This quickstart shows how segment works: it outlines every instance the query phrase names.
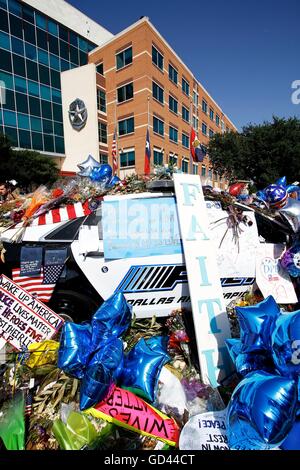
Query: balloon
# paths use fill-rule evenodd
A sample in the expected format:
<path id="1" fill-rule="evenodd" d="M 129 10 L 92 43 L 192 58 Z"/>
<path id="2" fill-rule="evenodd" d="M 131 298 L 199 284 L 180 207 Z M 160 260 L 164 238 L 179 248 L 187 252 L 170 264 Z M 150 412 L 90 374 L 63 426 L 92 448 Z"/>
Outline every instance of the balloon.
<path id="1" fill-rule="evenodd" d="M 281 445 L 281 449 L 286 450 L 300 450 L 300 419 L 298 419 L 294 424 L 291 430 L 288 435 L 288 436 Z"/>
<path id="2" fill-rule="evenodd" d="M 114 175 L 110 181 L 109 180 L 108 187 L 111 188 L 116 185 L 120 182 L 121 182 L 121 179 L 116 175 Z"/>
<path id="3" fill-rule="evenodd" d="M 112 176 L 112 169 L 110 165 L 106 164 L 102 164 L 101 166 L 93 169 L 90 175 L 91 180 L 94 181 L 102 181 L 107 183 L 111 180 Z"/>
<path id="4" fill-rule="evenodd" d="M 266 201 L 269 203 L 270 207 L 279 209 L 279 208 L 283 207 L 286 203 L 288 196 L 287 192 L 285 188 L 277 184 L 271 184 L 264 189 L 264 192 L 266 196 Z"/>
<path id="5" fill-rule="evenodd" d="M 131 315 L 132 310 L 131 306 L 127 303 L 123 293 L 119 292 L 114 294 L 107 300 L 103 303 L 93 316 L 92 321 L 92 342 L 91 349 L 97 349 L 102 341 L 112 336 L 119 337 L 127 330 L 131 322 Z"/>
<path id="6" fill-rule="evenodd" d="M 300 187 L 297 185 L 295 185 L 291 184 L 293 185 L 288 185 L 286 188 L 286 189 L 289 194 L 293 192 L 298 192 L 300 191 Z"/>
<path id="7" fill-rule="evenodd" d="M 259 199 L 263 201 L 266 201 L 266 193 L 265 195 L 264 191 L 257 191 L 256 196 Z"/>
<path id="8" fill-rule="evenodd" d="M 295 277 L 299 277 L 300 275 L 300 243 L 297 243 L 294 245 L 285 252 L 280 260 L 280 263 L 283 268 L 287 271 L 290 276 Z"/>
<path id="9" fill-rule="evenodd" d="M 282 443 L 292 428 L 295 418 L 297 403 L 297 386 L 294 380 L 274 375 L 262 371 L 252 373 L 242 380 L 236 388 L 233 393 L 227 409 L 226 423 L 229 445 L 230 449 L 241 450 L 264 450 L 276 447 Z"/>
<path id="10" fill-rule="evenodd" d="M 92 334 L 91 328 L 89 324 L 77 324 L 70 322 L 66 322 L 63 327 L 59 351 L 58 352 L 58 367 L 68 374 L 79 379 L 83 377 L 87 361 L 89 356 Z"/>
<path id="11" fill-rule="evenodd" d="M 111 371 L 113 379 L 116 383 L 119 373 L 123 366 L 124 355 L 123 350 L 123 344 L 122 340 L 116 337 L 112 336 L 111 338 L 103 340 L 100 344 L 98 351 L 93 352 L 89 360 L 89 366 L 96 365 L 100 363 L 104 365 L 107 370 Z"/>
<path id="12" fill-rule="evenodd" d="M 101 164 L 97 161 L 90 155 L 89 155 L 86 160 L 81 163 L 77 165 L 80 170 L 78 173 L 79 176 L 89 177 L 93 169 L 101 166 Z"/>
<path id="13" fill-rule="evenodd" d="M 295 312 L 281 315 L 276 322 L 276 327 L 272 335 L 272 349 L 273 359 L 276 367 L 281 374 L 287 377 L 293 378 L 297 380 L 300 374 L 300 310 Z"/>
<path id="14" fill-rule="evenodd" d="M 153 402 L 155 398 L 158 382 L 158 378 L 162 368 L 170 359 L 167 353 L 163 351 L 152 350 L 143 337 L 130 351 L 125 357 L 123 369 L 120 376 L 120 382 L 123 388 L 129 389 L 138 395 Z"/>
<path id="15" fill-rule="evenodd" d="M 280 178 L 275 181 L 275 183 L 276 185 L 283 186 L 285 189 L 287 182 L 286 176 L 284 176 Z"/>
<path id="16" fill-rule="evenodd" d="M 80 410 L 85 410 L 93 406 L 103 400 L 110 392 L 113 386 L 112 374 L 103 364 L 99 363 L 98 364 L 94 364 L 88 367 L 86 371 L 80 387 Z"/>
<path id="17" fill-rule="evenodd" d="M 256 305 L 247 307 L 236 307 L 236 311 L 240 326 L 241 333 L 242 353 L 260 352 L 265 350 L 269 351 L 271 344 L 271 337 L 275 324 L 276 319 L 280 316 L 280 310 L 276 302 L 272 296 L 269 297 Z"/>
<path id="18" fill-rule="evenodd" d="M 280 209 L 279 212 L 284 219 L 288 221 L 292 228 L 294 232 L 294 233 L 298 233 L 300 229 L 300 201 L 292 199 L 293 198 L 288 198 L 287 205 L 286 203 L 285 207 Z"/>
<path id="19" fill-rule="evenodd" d="M 245 183 L 235 183 L 231 185 L 230 185 L 229 189 L 229 193 L 230 195 L 235 197 L 241 194 L 241 193 L 245 186 Z"/>
<path id="20" fill-rule="evenodd" d="M 261 354 L 257 352 L 247 353 L 241 353 L 242 347 L 242 342 L 238 339 L 227 339 L 226 343 L 230 356 L 232 360 L 235 365 L 237 372 L 244 377 L 251 372 L 258 370 L 263 370 L 269 372 L 274 372 L 274 366 L 271 355 L 265 351 Z"/>

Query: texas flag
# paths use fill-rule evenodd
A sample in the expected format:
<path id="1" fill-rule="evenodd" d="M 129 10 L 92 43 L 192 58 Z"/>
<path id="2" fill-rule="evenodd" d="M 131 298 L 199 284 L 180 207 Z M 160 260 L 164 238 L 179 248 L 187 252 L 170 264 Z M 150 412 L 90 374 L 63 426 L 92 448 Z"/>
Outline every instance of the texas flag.
<path id="1" fill-rule="evenodd" d="M 194 129 L 192 127 L 190 135 L 190 150 L 193 161 L 198 162 L 202 162 L 205 156 L 205 153 L 201 144 L 197 137 Z"/>
<path id="2" fill-rule="evenodd" d="M 147 128 L 146 140 L 145 153 L 144 172 L 145 175 L 149 175 L 150 173 L 150 164 L 151 152 L 150 143 L 149 128 Z"/>

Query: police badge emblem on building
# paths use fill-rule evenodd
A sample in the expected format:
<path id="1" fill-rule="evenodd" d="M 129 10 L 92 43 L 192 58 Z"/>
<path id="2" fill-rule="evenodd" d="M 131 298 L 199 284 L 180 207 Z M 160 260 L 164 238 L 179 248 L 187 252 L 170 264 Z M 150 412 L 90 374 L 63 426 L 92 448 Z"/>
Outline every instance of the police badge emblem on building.
<path id="1" fill-rule="evenodd" d="M 86 107 L 84 102 L 78 98 L 77 98 L 70 104 L 69 109 L 69 111 L 68 111 L 70 123 L 74 130 L 80 131 L 85 125 L 87 120 L 88 115 Z"/>

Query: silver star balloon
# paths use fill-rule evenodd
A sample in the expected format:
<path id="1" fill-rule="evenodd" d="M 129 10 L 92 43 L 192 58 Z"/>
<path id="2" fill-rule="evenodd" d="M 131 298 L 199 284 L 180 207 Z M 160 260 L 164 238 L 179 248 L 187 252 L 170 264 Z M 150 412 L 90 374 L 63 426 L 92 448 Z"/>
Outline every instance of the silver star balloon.
<path id="1" fill-rule="evenodd" d="M 288 222 L 294 232 L 294 233 L 298 233 L 300 230 L 300 201 L 296 200 L 292 198 L 288 198 L 288 200 L 286 204 L 283 208 L 279 210 L 279 212 L 284 220 Z"/>
<path id="2" fill-rule="evenodd" d="M 77 165 L 80 170 L 78 173 L 79 176 L 89 176 L 93 169 L 101 166 L 101 164 L 94 159 L 91 155 L 89 155 L 86 160 L 81 163 Z"/>

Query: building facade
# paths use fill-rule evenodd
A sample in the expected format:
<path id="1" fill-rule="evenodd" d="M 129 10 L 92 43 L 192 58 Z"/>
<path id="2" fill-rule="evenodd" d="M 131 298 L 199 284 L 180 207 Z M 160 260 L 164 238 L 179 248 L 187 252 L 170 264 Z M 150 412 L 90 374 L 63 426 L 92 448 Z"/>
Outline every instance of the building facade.
<path id="1" fill-rule="evenodd" d="M 24 1 L 10 0 L 0 0 L 0 81 L 3 101 L 0 111 L 0 131 L 9 137 L 15 147 L 21 149 L 33 149 L 56 159 L 57 164 L 62 168 L 65 160 L 65 152 L 61 90 L 61 72 L 86 65 L 88 61 L 88 53 L 98 45 L 110 39 L 113 35 L 63 0 L 28 0 Z"/>
<path id="2" fill-rule="evenodd" d="M 208 155 L 201 163 L 190 165 L 189 137 L 192 125 L 200 141 L 206 150 L 210 138 L 214 133 L 237 129 L 234 125 L 151 23 L 148 18 L 144 17 L 136 23 L 89 53 L 89 62 L 96 65 L 98 105 L 99 137 L 99 154 L 102 161 L 107 160 L 112 165 L 111 152 L 113 137 L 116 130 L 117 137 L 119 164 L 121 177 L 133 171 L 142 174 L 144 170 L 144 163 L 146 132 L 149 125 L 152 156 L 152 165 L 174 163 L 183 171 L 201 175 L 202 184 L 222 185 L 218 175 L 214 175 L 210 168 Z"/>

